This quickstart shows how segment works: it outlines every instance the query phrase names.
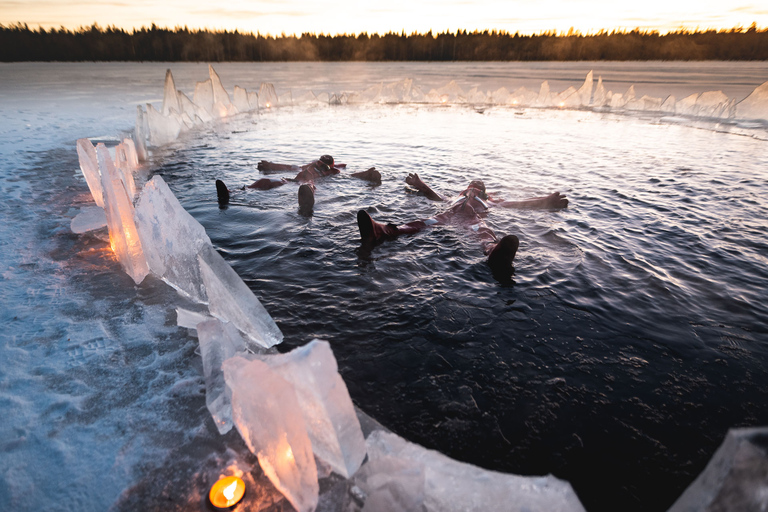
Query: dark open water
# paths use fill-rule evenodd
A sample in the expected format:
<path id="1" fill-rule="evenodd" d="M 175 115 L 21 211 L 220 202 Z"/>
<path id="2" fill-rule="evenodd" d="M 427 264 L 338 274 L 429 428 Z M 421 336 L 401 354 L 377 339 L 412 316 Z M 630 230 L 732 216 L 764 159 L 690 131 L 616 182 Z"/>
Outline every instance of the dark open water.
<path id="1" fill-rule="evenodd" d="M 286 335 L 283 351 L 317 338 L 330 340 L 355 403 L 398 434 L 458 459 L 492 469 L 529 475 L 552 473 L 571 482 L 588 511 L 665 510 L 706 464 L 730 427 L 768 424 L 765 365 L 768 346 L 766 203 L 766 141 L 647 119 L 580 112 L 395 106 L 391 107 L 279 111 L 233 122 L 228 131 L 195 136 L 159 159 L 157 168 L 189 211 L 204 224 L 215 245 L 258 295 Z M 497 196 L 518 199 L 559 190 L 570 197 L 571 207 L 559 212 L 492 209 L 486 222 L 500 234 L 515 233 L 522 239 L 513 284 L 497 282 L 485 264 L 475 235 L 459 227 L 443 227 L 382 244 L 370 252 L 361 248 L 354 214 L 362 207 L 378 219 L 399 223 L 436 214 L 444 206 L 404 192 L 403 178 L 413 171 L 444 193 L 459 192 L 470 179 L 481 177 Z M 255 169 L 258 159 L 299 163 L 328 152 L 358 171 L 375 164 L 385 178 L 378 188 L 342 175 L 319 181 L 314 216 L 298 215 L 294 184 L 269 191 L 238 192 L 227 210 L 217 208 L 212 181 L 219 177 L 234 188 L 260 177 Z"/>

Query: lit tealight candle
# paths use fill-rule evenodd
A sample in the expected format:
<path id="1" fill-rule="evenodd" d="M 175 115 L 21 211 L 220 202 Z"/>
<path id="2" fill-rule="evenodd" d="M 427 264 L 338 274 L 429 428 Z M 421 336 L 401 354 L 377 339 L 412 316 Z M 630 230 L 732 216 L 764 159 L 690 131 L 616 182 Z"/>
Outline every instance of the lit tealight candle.
<path id="1" fill-rule="evenodd" d="M 209 494 L 210 501 L 216 508 L 227 508 L 233 506 L 241 500 L 245 491 L 245 485 L 242 479 L 235 476 L 229 476 L 218 480 L 212 487 Z"/>

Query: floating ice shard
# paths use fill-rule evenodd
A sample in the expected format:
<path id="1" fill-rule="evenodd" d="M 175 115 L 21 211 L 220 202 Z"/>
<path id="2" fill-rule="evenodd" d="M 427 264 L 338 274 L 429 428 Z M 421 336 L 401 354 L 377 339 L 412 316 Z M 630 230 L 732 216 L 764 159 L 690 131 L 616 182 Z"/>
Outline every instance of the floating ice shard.
<path id="1" fill-rule="evenodd" d="M 137 284 L 141 283 L 149 272 L 148 267 L 134 220 L 134 208 L 132 203 L 113 163 L 106 145 L 99 143 L 96 149 L 101 174 L 106 216 L 109 230 L 110 242 L 113 251 L 126 272 L 130 275 Z"/>
<path id="2" fill-rule="evenodd" d="M 137 104 L 137 113 L 135 127 L 135 139 L 137 156 L 139 161 L 146 161 L 148 157 L 148 153 L 146 147 L 148 141 L 149 131 L 147 118 L 141 106 Z"/>
<path id="3" fill-rule="evenodd" d="M 730 429 L 724 441 L 701 474 L 683 493 L 667 512 L 750 511 L 765 510 L 767 499 L 766 475 L 768 475 L 768 427 L 749 429 Z"/>
<path id="4" fill-rule="evenodd" d="M 197 329 L 197 325 L 202 322 L 212 319 L 213 317 L 203 313 L 191 311 L 181 308 L 176 308 L 177 316 L 177 326 L 193 329 Z"/>
<path id="5" fill-rule="evenodd" d="M 755 89 L 751 94 L 735 106 L 735 116 L 740 119 L 752 119 L 756 120 L 760 119 L 768 121 L 768 80 Z"/>
<path id="6" fill-rule="evenodd" d="M 259 93 L 258 91 L 259 105 L 260 108 L 273 108 L 278 106 L 279 102 L 278 97 L 273 84 L 271 83 L 261 83 Z"/>
<path id="7" fill-rule="evenodd" d="M 173 77 L 170 69 L 167 69 L 165 78 L 164 89 L 164 94 L 161 112 L 165 117 L 172 113 L 181 114 L 183 111 L 181 105 L 180 105 L 178 96 Z"/>
<path id="8" fill-rule="evenodd" d="M 212 82 L 209 78 L 208 80 L 197 82 L 194 90 L 193 99 L 194 104 L 203 109 L 209 114 L 212 115 L 214 102 L 213 87 Z"/>
<path id="9" fill-rule="evenodd" d="M 176 113 L 172 113 L 166 116 L 156 110 L 151 104 L 147 104 L 147 116 L 149 131 L 149 137 L 152 144 L 156 146 L 163 145 L 173 141 L 177 139 L 182 127 L 183 122 L 180 115 Z"/>
<path id="10" fill-rule="evenodd" d="M 224 361 L 246 350 L 244 341 L 238 330 L 230 323 L 224 323 L 217 319 L 212 318 L 199 323 L 196 327 L 200 346 L 206 390 L 206 404 L 220 434 L 225 434 L 233 427 L 231 392 L 225 383 L 222 367 Z M 253 393 L 259 393 L 255 389 Z"/>
<path id="11" fill-rule="evenodd" d="M 400 458 L 384 456 L 365 464 L 355 476 L 354 482 L 366 495 L 363 512 L 420 512 L 425 499 L 425 473 L 423 464 Z"/>
<path id="12" fill-rule="evenodd" d="M 264 472 L 275 486 L 299 512 L 311 512 L 317 507 L 319 491 L 316 466 L 310 442 L 295 391 L 291 385 L 269 368 L 267 364 L 259 360 L 250 361 L 241 357 L 233 357 L 222 363 L 226 382 L 232 394 L 232 404 L 233 420 L 246 444 L 257 457 Z"/>
<path id="13" fill-rule="evenodd" d="M 272 318 L 267 312 L 254 294 L 225 260 L 209 245 L 203 245 L 198 256 L 198 260 L 208 298 L 210 313 L 225 321 L 231 322 L 248 336 L 256 345 L 250 344 L 258 351 L 258 346 L 268 348 L 280 343 L 284 337 Z"/>
<path id="14" fill-rule="evenodd" d="M 107 225 L 106 215 L 103 207 L 95 206 L 82 208 L 80 212 L 72 220 L 70 225 L 72 232 L 78 234 L 103 228 Z"/>
<path id="15" fill-rule="evenodd" d="M 330 466 L 337 473 L 348 478 L 356 472 L 365 457 L 366 452 L 365 441 L 361 428 L 345 383 L 339 374 L 336 361 L 328 341 L 314 340 L 308 344 L 285 354 L 258 356 L 264 361 L 277 373 L 294 386 L 304 418 L 315 455 Z"/>
<path id="16" fill-rule="evenodd" d="M 425 472 L 425 505 L 427 510 L 452 511 L 477 511 L 502 510 L 513 512 L 534 511 L 561 512 L 585 512 L 571 485 L 550 475 L 545 477 L 526 477 L 491 471 L 453 460 L 444 455 L 409 442 L 393 434 L 377 430 L 367 438 L 368 461 L 374 461 L 387 457 L 391 457 L 411 462 L 418 466 L 423 465 Z"/>
<path id="17" fill-rule="evenodd" d="M 184 209 L 160 175 L 155 175 L 143 188 L 135 210 L 135 221 L 149 268 L 155 274 L 184 295 L 197 302 L 206 303 L 208 299 L 199 266 L 197 256 L 203 246 L 210 246 L 211 242 L 202 225 L 198 222 Z"/>
<path id="18" fill-rule="evenodd" d="M 101 179 L 96 151 L 93 145 L 86 137 L 82 139 L 78 139 L 76 144 L 80 167 L 93 198 L 96 204 L 101 207 L 104 207 L 104 203 Z"/>
<path id="19" fill-rule="evenodd" d="M 213 104 L 221 103 L 227 110 L 231 104 L 230 98 L 227 92 L 223 86 L 218 75 L 211 65 L 209 63 L 209 76 L 212 84 Z"/>

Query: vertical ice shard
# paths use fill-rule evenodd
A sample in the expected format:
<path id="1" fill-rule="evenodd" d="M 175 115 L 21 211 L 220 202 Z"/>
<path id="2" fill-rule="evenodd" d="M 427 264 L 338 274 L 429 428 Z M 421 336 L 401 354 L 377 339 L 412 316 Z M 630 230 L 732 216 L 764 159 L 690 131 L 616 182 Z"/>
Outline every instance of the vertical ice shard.
<path id="1" fill-rule="evenodd" d="M 172 113 L 166 116 L 156 110 L 151 104 L 147 104 L 147 117 L 149 129 L 149 137 L 152 145 L 157 146 L 166 144 L 177 139 L 183 125 L 180 114 Z"/>
<path id="2" fill-rule="evenodd" d="M 425 499 L 425 473 L 423 464 L 394 457 L 383 456 L 365 464 L 355 476 L 354 482 L 366 495 L 363 512 L 420 512 Z"/>
<path id="3" fill-rule="evenodd" d="M 592 103 L 593 81 L 593 71 L 591 70 L 587 75 L 583 84 L 578 90 L 578 95 L 580 99 L 580 106 L 588 106 Z"/>
<path id="4" fill-rule="evenodd" d="M 101 207 L 104 207 L 103 192 L 102 190 L 101 179 L 96 151 L 93 145 L 86 137 L 82 139 L 78 139 L 76 144 L 80 167 L 93 198 L 96 204 Z"/>
<path id="5" fill-rule="evenodd" d="M 733 429 L 729 431 L 724 441 L 701 474 L 683 493 L 667 512 L 749 511 L 765 510 L 768 503 L 766 481 L 768 473 L 768 427 L 749 429 Z"/>
<path id="6" fill-rule="evenodd" d="M 231 103 L 230 97 L 222 84 L 218 75 L 211 65 L 209 63 L 209 76 L 212 84 L 213 100 L 213 104 L 221 103 L 224 107 L 228 109 Z"/>
<path id="7" fill-rule="evenodd" d="M 768 80 L 755 89 L 750 95 L 736 105 L 735 110 L 735 116 L 740 119 L 760 119 L 768 121 Z"/>
<path id="8" fill-rule="evenodd" d="M 360 466 L 366 454 L 365 440 L 346 385 L 338 372 L 337 364 L 328 341 L 314 340 L 313 341 L 286 354 L 258 356 L 283 378 L 294 386 L 301 408 L 315 455 L 330 466 L 337 473 L 347 478 L 354 474 Z"/>
<path id="9" fill-rule="evenodd" d="M 203 109 L 210 115 L 213 111 L 214 99 L 212 82 L 209 78 L 208 80 L 197 82 L 194 90 L 193 99 L 194 104 Z"/>
<path id="10" fill-rule="evenodd" d="M 454 511 L 478 511 L 501 510 L 510 511 L 585 512 L 571 485 L 550 475 L 545 477 L 526 477 L 486 470 L 472 465 L 453 460 L 444 455 L 409 442 L 393 434 L 377 430 L 367 438 L 367 447 L 369 462 L 389 457 L 400 459 L 425 468 L 425 505 L 427 510 Z"/>
<path id="11" fill-rule="evenodd" d="M 146 161 L 148 157 L 148 153 L 146 147 L 148 141 L 149 131 L 147 118 L 143 109 L 140 105 L 137 105 L 137 114 L 135 126 L 135 136 L 136 150 L 139 161 Z"/>
<path id="12" fill-rule="evenodd" d="M 138 285 L 150 271 L 148 267 L 134 220 L 134 207 L 120 178 L 110 156 L 109 151 L 103 144 L 98 144 L 96 150 L 101 174 L 107 223 L 109 230 L 111 247 L 124 269 Z"/>
<path id="13" fill-rule="evenodd" d="M 239 112 L 247 112 L 251 110 L 248 98 L 248 94 L 247 90 L 236 85 L 234 87 L 234 99 L 233 103 Z"/>
<path id="14" fill-rule="evenodd" d="M 699 96 L 699 93 L 694 93 L 680 100 L 676 104 L 676 113 L 686 115 L 697 115 L 698 110 L 696 106 L 696 102 Z"/>
<path id="15" fill-rule="evenodd" d="M 721 91 L 709 91 L 701 94 L 696 101 L 697 115 L 708 117 L 723 117 L 724 112 L 727 115 L 728 108 L 731 100 Z"/>
<path id="16" fill-rule="evenodd" d="M 203 245 L 198 256 L 198 260 L 209 302 L 209 311 L 215 316 L 225 321 L 231 322 L 248 336 L 255 344 L 256 349 L 260 347 L 268 348 L 282 342 L 283 336 L 276 324 L 253 293 L 226 261 L 209 245 Z"/>
<path id="17" fill-rule="evenodd" d="M 132 170 L 134 172 L 138 169 L 139 165 L 139 159 L 135 143 L 129 136 L 122 141 L 125 146 L 126 159 Z"/>
<path id="18" fill-rule="evenodd" d="M 568 107 L 577 108 L 581 106 L 581 98 L 578 92 L 575 88 L 571 86 L 565 90 L 558 94 L 554 96 L 553 101 L 553 106 L 564 107 Z"/>
<path id="19" fill-rule="evenodd" d="M 259 98 L 258 93 L 254 92 L 249 92 L 248 94 L 249 110 L 255 111 L 258 110 L 259 106 Z"/>
<path id="20" fill-rule="evenodd" d="M 257 455 L 260 465 L 269 479 L 299 512 L 311 512 L 317 507 L 319 491 L 316 465 L 297 397 L 292 386 L 260 360 L 249 361 L 241 357 L 234 357 L 225 361 L 223 366 L 226 383 L 232 394 L 233 420 L 246 444 L 253 453 Z"/>
<path id="21" fill-rule="evenodd" d="M 204 246 L 211 247 L 211 242 L 205 231 L 204 227 L 185 210 L 164 181 L 161 176 L 155 175 L 144 187 L 136 204 L 135 215 L 136 226 L 142 243 L 149 268 L 152 272 L 184 295 L 197 302 L 206 303 L 208 299 L 199 266 L 197 256 Z"/>
<path id="22" fill-rule="evenodd" d="M 278 106 L 278 97 L 275 91 L 273 84 L 269 83 L 261 83 L 260 88 L 258 95 L 260 108 L 272 108 Z"/>
<path id="23" fill-rule="evenodd" d="M 597 86 L 596 86 L 592 100 L 592 106 L 598 108 L 605 106 L 610 100 L 610 97 L 607 92 L 603 84 L 601 75 L 599 76 Z"/>
<path id="24" fill-rule="evenodd" d="M 538 97 L 537 93 L 529 90 L 524 87 L 520 87 L 513 92 L 508 99 L 508 103 L 517 106 L 530 106 L 534 105 Z"/>
<path id="25" fill-rule="evenodd" d="M 200 322 L 196 327 L 199 341 L 206 387 L 206 404 L 220 434 L 225 434 L 233 427 L 231 392 L 226 384 L 222 367 L 223 362 L 246 350 L 243 339 L 238 330 L 231 323 L 224 323 L 217 319 L 213 318 Z"/>
<path id="26" fill-rule="evenodd" d="M 135 168 L 131 163 L 129 159 L 128 150 L 124 143 L 120 143 L 115 148 L 115 155 L 114 164 L 120 178 L 123 183 L 132 203 L 136 194 L 136 187 L 133 173 Z"/>
<path id="27" fill-rule="evenodd" d="M 548 81 L 545 81 L 541 84 L 539 93 L 535 103 L 538 106 L 551 106 L 551 98 L 550 87 Z"/>
<path id="28" fill-rule="evenodd" d="M 179 103 L 179 100 L 173 77 L 170 69 L 167 69 L 165 78 L 164 89 L 164 94 L 161 112 L 165 117 L 173 113 L 182 114 L 182 109 Z"/>
<path id="29" fill-rule="evenodd" d="M 205 123 L 210 122 L 214 118 L 210 115 L 209 111 L 197 105 L 185 94 L 179 91 L 178 94 L 180 104 L 184 114 L 188 115 L 193 120 L 200 120 L 195 122 L 195 124 Z"/>

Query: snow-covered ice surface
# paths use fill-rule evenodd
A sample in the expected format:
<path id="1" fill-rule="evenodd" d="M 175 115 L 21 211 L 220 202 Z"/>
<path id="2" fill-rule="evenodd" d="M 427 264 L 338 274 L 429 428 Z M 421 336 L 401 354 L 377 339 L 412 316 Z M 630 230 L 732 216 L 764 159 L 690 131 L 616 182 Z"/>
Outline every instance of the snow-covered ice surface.
<path id="1" fill-rule="evenodd" d="M 401 434 L 435 448 L 443 435 L 459 459 L 473 459 L 466 423 L 508 453 L 504 439 L 530 458 L 527 448 L 542 442 L 567 455 L 589 449 L 607 436 L 586 426 L 602 419 L 610 428 L 605 453 L 621 452 L 626 446 L 653 447 L 650 466 L 665 466 L 676 486 L 647 499 L 636 488 L 604 490 L 626 510 L 657 510 L 670 505 L 708 460 L 730 426 L 768 424 L 765 405 L 766 311 L 758 290 L 765 290 L 765 210 L 766 128 L 759 122 L 720 122 L 659 113 L 616 115 L 577 111 L 497 110 L 466 106 L 456 111 L 385 105 L 346 111 L 321 104 L 213 124 L 164 148 L 150 160 L 186 208 L 208 228 L 217 227 L 214 245 L 237 264 L 286 335 L 287 350 L 316 336 L 330 340 L 355 403 Z M 165 70 L 171 66 L 177 87 L 193 98 L 196 82 L 208 79 L 208 64 L 0 64 L 0 267 L 3 334 L 0 338 L 0 500 L 8 510 L 201 510 L 210 484 L 223 472 L 244 472 L 251 503 L 278 510 L 287 503 L 270 485 L 235 430 L 221 437 L 206 407 L 203 369 L 195 334 L 177 326 L 176 308 L 198 309 L 151 274 L 137 287 L 110 252 L 104 229 L 78 236 L 70 231 L 72 219 L 93 201 L 79 167 L 75 141 L 84 137 L 113 146 L 135 127 L 137 105 L 162 105 Z M 300 64 L 216 64 L 223 86 L 261 92 L 260 98 L 331 98 L 410 78 L 425 92 L 456 80 L 464 92 L 525 88 L 539 94 L 543 80 L 553 93 L 580 88 L 589 69 L 623 99 L 633 84 L 635 98 L 686 98 L 713 90 L 741 100 L 768 79 L 767 63 Z M 506 222 L 518 222 L 531 244 L 518 260 L 518 295 L 487 281 L 482 266 L 465 265 L 477 247 L 466 235 L 437 231 L 440 247 L 423 237 L 385 246 L 371 259 L 354 257 L 355 246 L 337 243 L 355 237 L 354 213 L 333 210 L 355 204 L 390 220 L 411 220 L 411 214 L 434 214 L 433 208 L 402 198 L 402 175 L 415 169 L 453 191 L 465 181 L 466 165 L 499 189 L 509 182 L 529 194 L 560 186 L 573 198 L 566 223 L 548 213 L 522 218 L 493 212 Z M 386 175 L 382 189 L 362 189 L 360 200 L 319 198 L 314 220 L 299 221 L 285 207 L 295 199 L 295 188 L 244 199 L 250 207 L 219 212 L 202 181 L 223 176 L 238 185 L 258 176 L 254 162 L 266 157 L 294 162 L 330 151 L 354 166 L 371 163 Z M 337 284 L 291 279 L 291 253 L 313 271 L 335 272 L 362 293 L 322 296 Z M 508 136 L 479 143 L 484 119 L 529 120 L 517 146 Z M 680 432 L 698 446 L 680 454 L 663 438 L 664 424 L 679 410 L 695 419 Z M 529 173 L 536 135 L 540 140 L 538 178 L 526 184 L 503 176 L 493 162 L 512 163 Z M 490 344 L 473 353 L 472 338 L 500 317 L 528 340 L 492 335 Z M 373 319 L 378 331 L 369 333 L 358 305 L 377 296 L 389 312 Z M 679 255 L 680 241 L 691 237 L 702 258 L 656 260 L 653 253 Z M 632 335 L 617 326 L 639 319 L 610 306 L 634 300 L 644 317 Z M 528 467 L 536 474 L 573 470 L 556 454 Z M 674 327 L 659 320 L 673 305 L 701 311 Z M 594 498 L 586 476 L 573 485 L 589 511 Z M 575 434 L 546 430 L 572 415 Z M 682 205 L 681 218 L 670 226 L 664 217 L 674 203 Z M 302 303 L 323 311 L 323 322 L 312 320 Z M 398 308 L 398 288 L 413 298 L 408 307 Z M 264 237 L 276 241 L 254 250 L 247 241 Z M 519 425 L 497 414 L 506 408 L 523 419 Z M 320 508 L 333 484 L 333 477 L 321 484 Z M 577 163 L 595 175 L 592 180 L 574 175 Z M 313 235 L 330 228 L 332 248 Z M 634 341 L 612 352 L 611 337 Z M 596 404 L 598 417 L 578 416 L 580 411 Z M 622 164 L 646 174 L 615 173 Z M 195 175 L 187 175 L 186 158 L 194 157 Z M 589 290 L 594 296 L 572 296 L 575 289 Z M 399 256 L 411 249 L 423 260 Z M 379 334 L 387 346 L 368 343 Z M 373 393 L 385 387 L 391 399 Z M 345 337 L 349 325 L 362 330 Z M 344 311 L 330 322 L 327 312 Z M 326 190 L 342 196 L 330 181 Z M 521 401 L 507 399 L 510 388 Z"/>

